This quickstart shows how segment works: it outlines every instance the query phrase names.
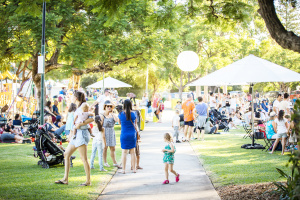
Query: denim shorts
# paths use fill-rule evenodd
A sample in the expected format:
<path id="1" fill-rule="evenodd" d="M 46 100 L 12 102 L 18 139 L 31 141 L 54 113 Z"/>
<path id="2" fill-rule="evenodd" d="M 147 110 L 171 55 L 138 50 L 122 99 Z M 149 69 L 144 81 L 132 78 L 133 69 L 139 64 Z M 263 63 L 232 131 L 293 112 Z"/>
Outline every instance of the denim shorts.
<path id="1" fill-rule="evenodd" d="M 277 133 L 276 136 L 276 138 L 287 138 L 287 134 L 285 133 Z"/>

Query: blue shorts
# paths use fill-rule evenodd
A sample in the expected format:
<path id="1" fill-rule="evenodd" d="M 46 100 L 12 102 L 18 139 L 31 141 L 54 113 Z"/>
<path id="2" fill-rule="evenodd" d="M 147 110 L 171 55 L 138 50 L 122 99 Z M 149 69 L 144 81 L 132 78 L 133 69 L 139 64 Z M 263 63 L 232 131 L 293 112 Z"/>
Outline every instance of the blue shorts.
<path id="1" fill-rule="evenodd" d="M 194 124 L 193 121 L 184 121 L 184 125 L 187 126 L 185 125 L 189 126 L 192 126 L 193 128 Z"/>

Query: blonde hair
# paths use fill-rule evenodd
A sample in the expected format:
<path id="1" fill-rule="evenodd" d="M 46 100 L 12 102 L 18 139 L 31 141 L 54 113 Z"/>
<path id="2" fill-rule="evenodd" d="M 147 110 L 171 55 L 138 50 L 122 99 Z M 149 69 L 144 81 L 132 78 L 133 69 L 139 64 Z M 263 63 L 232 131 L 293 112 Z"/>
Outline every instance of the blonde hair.
<path id="1" fill-rule="evenodd" d="M 89 105 L 87 103 L 83 103 L 82 106 L 82 111 L 84 112 L 88 112 L 89 108 Z"/>
<path id="2" fill-rule="evenodd" d="M 164 134 L 164 139 L 165 139 L 170 142 L 173 142 L 173 139 L 170 133 L 168 132 Z"/>

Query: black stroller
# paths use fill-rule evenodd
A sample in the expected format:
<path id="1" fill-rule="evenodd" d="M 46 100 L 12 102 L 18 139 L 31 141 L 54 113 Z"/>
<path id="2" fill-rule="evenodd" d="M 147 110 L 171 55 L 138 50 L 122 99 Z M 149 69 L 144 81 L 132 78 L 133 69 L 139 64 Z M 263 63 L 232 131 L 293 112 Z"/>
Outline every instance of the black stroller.
<path id="1" fill-rule="evenodd" d="M 52 141 L 50 136 L 47 131 L 45 126 L 43 127 L 38 129 L 35 136 L 35 143 L 36 147 L 34 149 L 35 153 L 34 154 L 35 157 L 39 157 L 41 159 L 38 161 L 38 165 L 40 165 L 44 168 L 47 169 L 52 165 L 60 164 L 60 163 L 64 164 L 64 151 L 60 148 Z M 73 165 L 72 160 L 75 159 L 75 156 L 71 156 L 70 160 L 71 164 L 71 168 Z M 46 157 L 45 153 L 49 153 L 51 155 L 47 157 Z"/>
<path id="2" fill-rule="evenodd" d="M 224 130 L 224 132 L 228 132 L 229 130 L 228 123 L 228 119 L 227 121 L 226 116 L 221 114 L 218 110 L 214 109 L 212 110 L 211 110 L 209 114 L 210 118 L 212 124 L 218 124 L 219 126 L 219 130 Z"/>
<path id="3" fill-rule="evenodd" d="M 25 136 L 35 137 L 36 131 L 37 133 L 39 123 L 39 119 L 33 119 L 29 121 L 29 125 L 27 129 L 24 133 L 24 137 Z"/>

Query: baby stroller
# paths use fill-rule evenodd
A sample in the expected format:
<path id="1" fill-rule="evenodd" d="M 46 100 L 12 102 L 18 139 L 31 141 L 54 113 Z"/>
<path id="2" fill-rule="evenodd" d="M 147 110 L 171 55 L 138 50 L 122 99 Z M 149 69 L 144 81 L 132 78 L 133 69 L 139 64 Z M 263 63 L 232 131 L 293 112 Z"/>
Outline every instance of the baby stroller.
<path id="1" fill-rule="evenodd" d="M 36 131 L 37 133 L 39 123 L 39 119 L 33 119 L 29 121 L 29 125 L 27 129 L 24 133 L 24 137 L 25 136 L 35 137 Z"/>
<path id="2" fill-rule="evenodd" d="M 224 132 L 228 132 L 229 130 L 228 124 L 228 120 L 227 120 L 225 115 L 221 115 L 221 114 L 218 110 L 214 109 L 212 110 L 211 110 L 209 114 L 211 121 L 211 123 L 215 125 L 216 124 L 220 125 L 219 126 L 219 130 L 224 130 Z"/>
<path id="3" fill-rule="evenodd" d="M 34 149 L 35 153 L 34 154 L 35 157 L 39 157 L 41 159 L 38 161 L 38 165 L 40 165 L 44 168 L 47 169 L 52 165 L 60 164 L 60 163 L 64 164 L 64 151 L 55 144 L 51 139 L 45 126 L 43 127 L 38 129 L 35 136 L 35 145 L 36 145 Z M 72 168 L 73 166 L 72 160 L 75 159 L 75 155 L 70 158 L 71 166 Z M 46 157 L 46 153 L 50 153 L 50 156 Z"/>

